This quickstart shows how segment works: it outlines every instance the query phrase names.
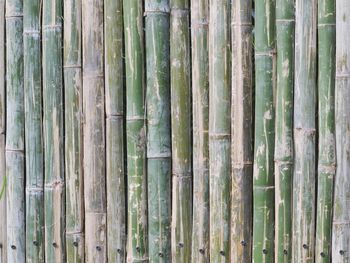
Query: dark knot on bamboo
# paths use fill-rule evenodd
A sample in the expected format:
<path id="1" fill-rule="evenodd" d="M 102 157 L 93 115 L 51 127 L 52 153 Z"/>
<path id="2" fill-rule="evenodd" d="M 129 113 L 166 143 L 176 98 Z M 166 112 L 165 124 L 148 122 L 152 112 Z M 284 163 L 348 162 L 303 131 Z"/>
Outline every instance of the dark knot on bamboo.
<path id="1" fill-rule="evenodd" d="M 308 245 L 307 244 L 303 244 L 303 246 L 301 246 L 305 249 L 308 249 Z"/>
<path id="2" fill-rule="evenodd" d="M 122 249 L 118 248 L 117 251 L 118 254 L 121 254 L 122 253 Z"/>
<path id="3" fill-rule="evenodd" d="M 199 251 L 200 254 L 204 254 L 205 252 L 206 251 L 202 248 L 200 248 Z"/>
<path id="4" fill-rule="evenodd" d="M 222 250 L 221 249 L 220 254 L 221 256 L 225 256 L 225 252 Z"/>
<path id="5" fill-rule="evenodd" d="M 74 247 L 78 247 L 78 242 L 76 241 L 74 241 L 73 244 Z"/>
<path id="6" fill-rule="evenodd" d="M 57 248 L 58 246 L 56 242 L 53 242 L 52 245 L 54 248 Z"/>
<path id="7" fill-rule="evenodd" d="M 247 247 L 247 242 L 244 240 L 243 240 L 239 243 L 241 243 L 241 245 L 245 247 L 246 245 Z"/>
<path id="8" fill-rule="evenodd" d="M 323 252 L 321 252 L 320 255 L 321 257 L 325 257 L 325 253 Z"/>
<path id="9" fill-rule="evenodd" d="M 267 253 L 268 255 L 268 253 L 267 249 L 264 249 L 263 248 L 262 253 L 266 255 Z"/>
<path id="10" fill-rule="evenodd" d="M 185 247 L 184 246 L 184 243 L 181 243 L 181 242 L 177 245 L 181 248 Z"/>
<path id="11" fill-rule="evenodd" d="M 11 245 L 11 249 L 15 250 L 16 248 L 16 246 L 15 245 Z"/>
<path id="12" fill-rule="evenodd" d="M 288 252 L 285 248 L 283 251 L 284 255 L 287 255 L 288 253 Z"/>
<path id="13" fill-rule="evenodd" d="M 159 257 L 163 257 L 164 256 L 162 252 L 159 252 L 158 255 Z"/>
<path id="14" fill-rule="evenodd" d="M 139 254 L 140 250 L 140 247 L 137 246 L 136 249 L 136 250 Z"/>
<path id="15" fill-rule="evenodd" d="M 38 246 L 39 244 L 39 242 L 35 240 L 34 239 L 33 244 L 34 246 Z"/>
<path id="16" fill-rule="evenodd" d="M 96 246 L 96 250 L 99 251 L 103 250 L 102 249 L 101 246 Z"/>
<path id="17" fill-rule="evenodd" d="M 344 255 L 345 253 L 345 251 L 343 250 L 341 250 L 339 251 L 340 255 Z"/>

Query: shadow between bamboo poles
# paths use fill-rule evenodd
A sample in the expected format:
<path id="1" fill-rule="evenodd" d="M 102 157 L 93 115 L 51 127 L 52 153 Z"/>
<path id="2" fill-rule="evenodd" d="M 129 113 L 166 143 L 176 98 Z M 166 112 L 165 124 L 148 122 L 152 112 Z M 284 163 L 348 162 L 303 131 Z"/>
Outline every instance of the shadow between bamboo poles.
<path id="1" fill-rule="evenodd" d="M 37 0 L 31 1 L 24 1 L 23 11 L 24 13 L 24 29 L 23 33 L 24 43 L 24 93 L 25 115 L 25 149 L 26 171 L 26 191 L 25 189 L 26 199 L 25 205 L 26 211 L 26 260 L 30 262 L 44 262 L 45 258 L 44 244 L 44 236 L 45 232 L 44 223 L 44 156 L 42 126 L 42 106 L 41 51 L 41 1 Z"/>
<path id="2" fill-rule="evenodd" d="M 66 231 L 65 235 L 66 239 L 66 256 L 67 262 L 85 262 L 84 251 L 85 246 L 84 233 L 84 223 L 83 170 L 83 120 L 82 97 L 83 93 L 82 88 L 82 53 L 81 49 L 82 27 L 82 4 L 81 0 L 64 0 L 64 37 L 63 41 L 64 49 L 63 61 L 64 65 L 64 95 L 65 100 L 64 107 L 65 119 L 64 123 L 65 129 L 65 161 L 66 183 Z"/>
<path id="3" fill-rule="evenodd" d="M 126 92 L 126 107 L 127 159 L 127 172 L 128 220 L 127 227 L 128 231 L 127 240 L 127 262 L 135 262 L 146 261 L 148 260 L 147 193 L 146 158 L 146 137 L 145 114 L 145 71 L 144 67 L 145 63 L 144 38 L 143 7 L 142 2 L 138 0 L 123 0 L 124 22 L 125 54 Z"/>
<path id="4" fill-rule="evenodd" d="M 2 211 L 2 215 L 0 219 L 0 263 L 4 263 L 7 262 L 7 244 L 6 217 L 6 178 L 5 155 L 5 139 L 6 128 L 5 124 L 6 120 L 6 109 L 5 102 L 6 98 L 5 79 L 6 78 L 5 73 L 6 64 L 5 63 L 5 0 L 1 0 L 0 3 L 0 61 L 0 211 Z"/>
<path id="5" fill-rule="evenodd" d="M 338 0 L 336 3 L 336 71 L 335 97 L 336 153 L 337 167 L 334 188 L 333 220 L 332 239 L 332 262 L 350 262 L 349 245 L 350 247 L 350 222 L 349 195 L 350 179 L 349 174 L 350 162 L 349 158 L 350 140 L 349 132 L 350 122 L 350 37 L 348 32 L 350 25 L 349 15 L 350 13 L 350 2 L 345 0 Z"/>
<path id="6" fill-rule="evenodd" d="M 209 137 L 208 133 L 209 127 L 209 77 L 208 36 L 209 4 L 209 0 L 195 0 L 191 2 L 191 40 L 192 62 L 192 85 L 193 139 L 193 207 L 192 234 L 191 261 L 200 263 L 209 262 Z"/>
<path id="7" fill-rule="evenodd" d="M 6 126 L 7 130 L 6 143 L 6 167 L 7 189 L 7 258 L 8 262 L 25 262 L 25 219 L 24 172 L 25 167 L 24 152 L 24 100 L 23 77 L 23 2 L 20 0 L 7 0 L 6 3 L 6 95 L 6 103 L 7 107 L 6 116 Z"/>

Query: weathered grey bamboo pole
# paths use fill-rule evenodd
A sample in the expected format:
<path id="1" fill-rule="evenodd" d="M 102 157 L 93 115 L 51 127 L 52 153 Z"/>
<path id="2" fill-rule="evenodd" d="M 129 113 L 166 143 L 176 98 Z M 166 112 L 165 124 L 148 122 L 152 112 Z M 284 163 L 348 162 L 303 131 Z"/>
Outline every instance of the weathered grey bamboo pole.
<path id="1" fill-rule="evenodd" d="M 318 3 L 318 174 L 316 228 L 315 263 L 331 263 L 331 246 L 333 195 L 333 183 L 336 171 L 335 126 L 335 100 L 334 96 L 335 88 L 335 71 L 336 27 L 335 0 L 319 0 Z"/>
<path id="2" fill-rule="evenodd" d="M 251 262 L 252 242 L 252 201 L 253 161 L 253 106 L 252 102 L 253 78 L 252 50 L 253 52 L 252 39 L 252 1 L 248 0 L 232 0 L 231 21 L 232 51 L 232 84 L 231 129 L 232 139 L 231 146 L 232 168 L 231 211 L 231 262 Z"/>
<path id="3" fill-rule="evenodd" d="M 275 229 L 275 262 L 291 262 L 292 254 L 292 215 L 293 159 L 293 98 L 294 76 L 294 44 L 295 14 L 295 0 L 276 0 L 276 35 L 277 57 L 276 69 L 277 73 L 276 107 L 275 142 L 275 220 L 276 224 Z"/>
<path id="4" fill-rule="evenodd" d="M 190 43 L 189 4 L 189 0 L 170 0 L 171 15 L 170 18 L 170 44 L 171 84 L 171 120 L 172 142 L 172 227 L 171 235 L 172 239 L 171 245 L 173 262 L 190 262 L 191 254 L 191 248 L 192 208 L 192 154 L 191 111 L 191 86 Z"/>
<path id="5" fill-rule="evenodd" d="M 145 71 L 144 67 L 145 63 L 144 46 L 143 17 L 143 6 L 141 1 L 137 0 L 123 0 L 124 20 L 125 54 L 126 88 L 126 117 L 127 151 L 128 199 L 128 228 L 127 248 L 128 262 L 142 262 L 148 260 L 147 206 L 147 188 L 146 165 L 146 137 L 145 114 Z"/>
<path id="6" fill-rule="evenodd" d="M 82 114 L 82 64 L 81 39 L 82 29 L 81 16 L 82 0 L 64 0 L 64 39 L 63 43 L 64 47 L 64 81 L 65 103 L 64 107 L 65 111 L 65 160 L 66 182 L 66 244 L 67 262 L 84 262 L 84 213 L 83 190 L 83 147 Z"/>
<path id="7" fill-rule="evenodd" d="M 43 63 L 43 75 L 44 137 L 44 152 L 45 174 L 44 200 L 45 208 L 45 260 L 49 262 L 65 262 L 65 193 L 64 162 L 63 105 L 63 72 L 62 53 L 63 21 L 62 17 L 63 13 L 63 2 L 60 0 L 43 0 L 43 15 L 42 19 L 43 27 L 42 53 Z"/>
<path id="8" fill-rule="evenodd" d="M 349 17 L 350 13 L 350 1 L 346 0 L 336 0 L 336 73 L 335 96 L 336 154 L 337 165 L 334 188 L 333 220 L 332 247 L 332 262 L 346 263 L 350 263 L 350 214 L 349 205 L 350 199 L 349 195 L 350 183 L 350 179 L 349 175 L 350 169 L 350 161 L 349 157 L 350 139 L 349 133 L 350 119 L 350 37 L 349 33 L 350 23 Z"/>
<path id="9" fill-rule="evenodd" d="M 209 125 L 209 93 L 208 34 L 209 4 L 209 0 L 193 0 L 191 3 L 191 18 L 192 78 L 192 85 L 193 139 L 193 203 L 192 248 L 191 262 L 200 263 L 209 262 L 209 139 L 208 135 Z"/>
<path id="10" fill-rule="evenodd" d="M 24 151 L 24 100 L 23 77 L 23 4 L 22 0 L 7 0 L 6 3 L 6 96 L 6 128 L 7 132 L 6 139 L 6 155 L 7 199 L 7 257 L 8 262 L 25 263 L 25 196 L 24 192 L 25 176 L 24 172 L 25 168 Z"/>
<path id="11" fill-rule="evenodd" d="M 5 102 L 6 98 L 5 77 L 5 66 L 6 68 L 5 59 L 5 0 L 0 0 L 0 64 L 0 211 L 2 211 L 2 215 L 0 218 L 0 263 L 7 263 L 7 256 L 6 245 L 7 245 L 6 216 L 6 178 L 5 155 L 5 140 L 6 124 L 5 126 L 6 118 L 6 111 Z"/>
<path id="12" fill-rule="evenodd" d="M 229 244 L 230 240 L 230 221 L 231 157 L 231 92 L 230 43 L 230 0 L 222 1 L 210 1 L 209 28 L 209 134 L 210 174 L 209 182 L 210 187 L 210 262 L 230 262 L 229 254 L 230 250 Z"/>
<path id="13" fill-rule="evenodd" d="M 148 230 L 149 240 L 149 260 L 152 262 L 171 262 L 171 239 L 170 235 L 171 207 L 171 151 L 170 110 L 170 77 L 169 16 L 170 9 L 169 4 L 169 0 L 145 0 L 146 47 L 147 89 L 146 99 L 147 115 L 147 162 L 148 184 L 148 220 L 149 226 Z"/>
<path id="14" fill-rule="evenodd" d="M 24 92 L 25 114 L 25 148 L 26 170 L 26 258 L 27 262 L 44 262 L 45 258 L 44 245 L 44 157 L 42 126 L 42 92 L 41 69 L 41 1 L 37 0 L 31 1 L 24 1 L 23 11 L 24 13 L 24 30 L 23 34 L 24 48 Z"/>
<path id="15" fill-rule="evenodd" d="M 315 164 L 315 143 L 316 125 L 315 121 L 316 101 L 316 32 L 317 4 L 317 0 L 296 0 L 296 11 L 295 16 L 296 20 L 295 33 L 295 77 L 294 100 L 294 148 L 295 152 L 294 159 L 295 161 L 293 175 L 293 244 L 292 260 L 294 263 L 307 262 L 313 262 L 314 258 L 315 234 Z"/>
<path id="16" fill-rule="evenodd" d="M 84 153 L 84 189 L 85 211 L 85 227 L 86 231 L 85 240 L 85 254 L 87 262 L 107 262 L 107 251 L 106 210 L 106 188 L 105 133 L 104 70 L 104 33 L 103 26 L 104 14 L 103 1 L 97 0 L 87 0 L 82 2 L 82 17 L 83 31 L 82 35 L 83 59 L 83 88 L 84 138 L 83 142 Z"/>
<path id="17" fill-rule="evenodd" d="M 255 102 L 255 118 L 254 163 L 253 198 L 254 202 L 253 207 L 253 263 L 273 262 L 274 258 L 274 227 L 275 223 L 274 216 L 275 207 L 274 202 L 274 195 L 275 191 L 274 186 L 274 121 L 275 117 L 274 106 L 275 68 L 275 0 L 263 0 L 255 2 Z"/>
<path id="18" fill-rule="evenodd" d="M 104 0 L 104 26 L 105 32 L 104 36 L 105 54 L 105 97 L 106 119 L 106 158 L 107 214 L 107 253 L 108 261 L 113 262 L 124 262 L 126 254 L 126 216 L 125 189 L 124 156 L 124 88 L 123 72 L 124 68 L 123 63 L 123 25 L 122 0 Z"/>

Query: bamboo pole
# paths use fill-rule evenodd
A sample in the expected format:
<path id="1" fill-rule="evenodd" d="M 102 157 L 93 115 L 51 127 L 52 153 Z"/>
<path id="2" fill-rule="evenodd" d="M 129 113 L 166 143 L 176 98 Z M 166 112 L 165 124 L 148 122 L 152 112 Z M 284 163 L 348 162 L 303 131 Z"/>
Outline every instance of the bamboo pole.
<path id="1" fill-rule="evenodd" d="M 124 15 L 125 57 L 126 83 L 126 122 L 127 146 L 128 204 L 128 215 L 127 262 L 139 262 L 148 260 L 148 244 L 147 221 L 147 188 L 146 165 L 146 137 L 145 114 L 145 72 L 144 67 L 145 63 L 144 47 L 143 16 L 143 8 L 142 3 L 138 0 L 123 0 Z"/>
<path id="2" fill-rule="evenodd" d="M 0 65 L 0 211 L 2 211 L 2 215 L 0 218 L 0 263 L 6 263 L 7 259 L 6 255 L 7 255 L 6 247 L 7 243 L 6 220 L 6 176 L 5 155 L 6 125 L 5 127 L 6 117 L 6 109 L 5 102 L 6 98 L 5 75 L 5 66 L 6 68 L 5 59 L 5 0 L 0 0 Z"/>
<path id="3" fill-rule="evenodd" d="M 231 213 L 231 262 L 251 262 L 252 253 L 251 249 L 252 245 L 252 208 L 253 152 L 253 115 L 252 94 L 253 86 L 252 41 L 252 1 L 248 0 L 236 0 L 232 2 L 231 20 L 232 50 L 232 84 L 231 129 L 232 139 L 231 146 L 232 168 Z"/>
<path id="4" fill-rule="evenodd" d="M 230 249 L 229 245 L 230 237 L 230 209 L 231 157 L 231 122 L 230 107 L 231 109 L 230 48 L 229 44 L 230 42 L 230 15 L 229 10 L 230 1 L 210 1 L 209 39 L 209 143 L 210 165 L 210 176 L 209 180 L 210 190 L 210 262 L 230 262 Z"/>
<path id="5" fill-rule="evenodd" d="M 192 100 L 193 105 L 192 109 L 193 115 L 193 202 L 192 249 L 191 262 L 200 263 L 209 262 L 209 138 L 208 134 L 209 126 L 209 77 L 208 73 L 209 69 L 208 56 L 208 31 L 209 9 L 209 0 L 191 0 L 191 18 L 192 62 Z"/>
<path id="6" fill-rule="evenodd" d="M 147 117 L 147 163 L 148 185 L 148 218 L 149 226 L 148 230 L 149 240 L 149 260 L 152 262 L 171 262 L 171 240 L 170 236 L 171 204 L 171 151 L 170 110 L 170 72 L 169 21 L 169 0 L 145 0 L 146 47 L 147 89 L 146 97 Z"/>
<path id="7" fill-rule="evenodd" d="M 105 87 L 106 127 L 106 158 L 107 214 L 107 253 L 108 261 L 115 262 L 124 262 L 126 254 L 126 206 L 125 193 L 124 152 L 124 108 L 123 51 L 123 23 L 122 0 L 104 0 L 104 26 L 105 32 L 104 36 L 105 54 Z"/>
<path id="8" fill-rule="evenodd" d="M 41 1 L 38 0 L 34 1 L 24 1 L 23 11 L 24 13 L 24 30 L 23 34 L 24 48 L 24 92 L 25 114 L 25 138 L 26 178 L 26 259 L 29 262 L 44 262 L 45 258 L 44 245 L 44 164 L 42 132 L 42 100 L 41 65 Z"/>
<path id="9" fill-rule="evenodd" d="M 82 143 L 83 139 L 82 122 L 82 93 L 81 38 L 82 28 L 81 18 L 81 12 L 82 4 L 81 0 L 64 0 L 64 39 L 63 43 L 64 47 L 64 81 L 65 103 L 64 107 L 65 111 L 65 160 L 66 182 L 66 217 L 65 221 L 66 225 L 66 244 L 67 262 L 84 262 L 84 214 L 83 191 L 83 147 Z"/>
<path id="10" fill-rule="evenodd" d="M 322 263 L 331 262 L 331 242 L 332 220 L 333 196 L 333 182 L 336 170 L 335 141 L 335 100 L 334 96 L 335 88 L 335 45 L 336 31 L 335 0 L 319 0 L 318 3 L 318 173 L 316 231 L 315 263 Z"/>
<path id="11" fill-rule="evenodd" d="M 105 151 L 105 114 L 104 91 L 104 68 L 103 15 L 103 1 L 97 0 L 87 0 L 82 2 L 82 24 L 84 25 L 82 34 L 83 60 L 83 89 L 84 137 L 83 141 L 84 147 L 84 180 L 85 222 L 86 235 L 85 236 L 85 250 L 86 262 L 107 262 L 107 253 L 106 210 L 106 181 L 105 174 L 106 170 Z"/>
<path id="12" fill-rule="evenodd" d="M 191 138 L 192 134 L 191 127 L 191 83 L 190 77 L 191 73 L 190 60 L 190 39 L 189 16 L 189 0 L 170 0 L 170 7 L 171 11 L 170 22 L 170 67 L 171 83 L 171 120 L 172 142 L 172 226 L 171 236 L 172 238 L 172 262 L 190 262 L 191 255 L 192 201 L 192 142 Z"/>
<path id="13" fill-rule="evenodd" d="M 254 202 L 253 207 L 253 263 L 273 262 L 274 258 L 274 212 L 275 208 L 274 203 L 274 121 L 274 100 L 275 76 L 275 0 L 263 0 L 255 2 L 255 102 L 255 130 L 254 161 L 253 198 Z"/>
<path id="14" fill-rule="evenodd" d="M 42 16 L 43 29 L 42 53 L 43 59 L 43 75 L 44 137 L 45 186 L 44 188 L 45 220 L 45 260 L 49 262 L 65 262 L 65 197 L 64 159 L 63 112 L 63 79 L 62 50 L 62 28 L 63 2 L 60 0 L 43 0 L 43 18 Z"/>
<path id="15" fill-rule="evenodd" d="M 7 0 L 6 3 L 6 96 L 6 103 L 7 109 L 6 114 L 6 127 L 7 131 L 6 140 L 6 151 L 5 155 L 6 161 L 7 193 L 7 261 L 19 263 L 25 262 L 25 197 L 24 192 L 25 176 L 24 171 L 25 167 L 24 152 L 24 100 L 23 77 L 23 4 L 22 0 Z"/>
<path id="16" fill-rule="evenodd" d="M 295 84 L 294 107 L 294 140 L 295 160 L 293 177 L 293 244 L 292 261 L 296 263 L 303 262 L 313 262 L 314 258 L 315 234 L 315 156 L 315 135 L 316 85 L 316 17 L 317 12 L 315 0 L 297 0 L 296 4 L 295 51 Z"/>
<path id="17" fill-rule="evenodd" d="M 277 56 L 276 66 L 277 76 L 276 108 L 275 139 L 275 185 L 276 189 L 275 194 L 275 220 L 276 224 L 275 231 L 275 262 L 291 262 L 292 254 L 292 207 L 293 165 L 293 98 L 294 76 L 294 55 L 295 5 L 295 0 L 276 0 L 276 34 Z"/>
<path id="18" fill-rule="evenodd" d="M 350 222 L 349 197 L 350 179 L 349 175 L 350 163 L 349 155 L 350 141 L 349 131 L 350 121 L 350 37 L 349 33 L 350 23 L 349 17 L 350 11 L 350 2 L 346 0 L 338 0 L 336 3 L 336 77 L 335 90 L 335 114 L 336 146 L 336 153 L 337 167 L 334 186 L 333 223 L 332 244 L 332 262 L 346 263 L 350 262 L 350 254 L 349 250 L 350 244 Z"/>

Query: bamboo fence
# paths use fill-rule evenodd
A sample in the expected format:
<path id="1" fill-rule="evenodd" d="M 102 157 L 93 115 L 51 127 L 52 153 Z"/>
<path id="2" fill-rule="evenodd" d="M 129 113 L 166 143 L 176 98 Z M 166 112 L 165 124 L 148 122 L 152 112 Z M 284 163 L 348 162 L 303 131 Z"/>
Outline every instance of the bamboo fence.
<path id="1" fill-rule="evenodd" d="M 350 263 L 350 64 L 350 0 L 14 0 L 0 0 L 0 263 L 158 262 L 199 263 L 217 262 L 270 263 Z"/>

